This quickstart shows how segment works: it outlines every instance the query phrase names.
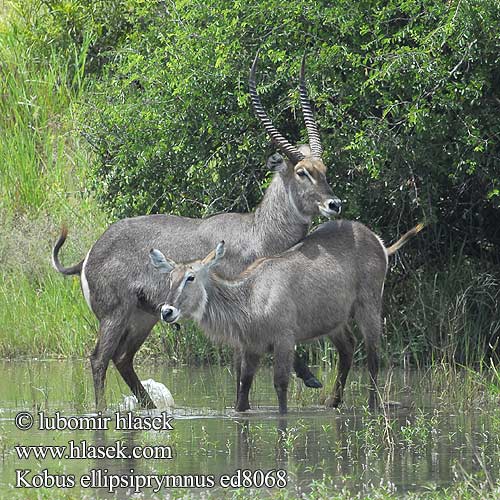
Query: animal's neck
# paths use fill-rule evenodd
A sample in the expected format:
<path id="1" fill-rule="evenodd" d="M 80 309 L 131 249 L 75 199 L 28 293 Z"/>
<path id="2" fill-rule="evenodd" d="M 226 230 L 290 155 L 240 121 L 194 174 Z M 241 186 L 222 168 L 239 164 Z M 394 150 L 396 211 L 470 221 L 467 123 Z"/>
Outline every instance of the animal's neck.
<path id="1" fill-rule="evenodd" d="M 255 211 L 255 231 L 257 240 L 261 242 L 263 256 L 281 252 L 289 248 L 305 237 L 310 226 L 311 218 L 303 215 L 295 204 L 280 174 L 275 174 L 271 183 L 267 189 L 261 202 Z"/>
<path id="2" fill-rule="evenodd" d="M 209 331 L 216 335 L 218 339 L 237 345 L 241 343 L 241 339 L 240 334 L 245 331 L 245 327 L 250 323 L 250 319 L 252 315 L 248 298 L 250 293 L 250 284 L 247 279 L 227 280 L 211 272 L 208 284 L 206 288 L 207 300 L 203 315 L 201 320 L 202 326 L 206 327 Z"/>

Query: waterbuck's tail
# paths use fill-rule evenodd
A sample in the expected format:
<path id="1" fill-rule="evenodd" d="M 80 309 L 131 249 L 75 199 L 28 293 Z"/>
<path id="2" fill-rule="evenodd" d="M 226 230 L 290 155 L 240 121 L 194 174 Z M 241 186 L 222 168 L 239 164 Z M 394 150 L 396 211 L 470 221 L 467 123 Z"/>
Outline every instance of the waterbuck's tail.
<path id="1" fill-rule="evenodd" d="M 63 226 L 61 230 L 61 234 L 54 247 L 52 251 L 52 264 L 55 269 L 59 272 L 65 275 L 75 275 L 81 273 L 84 260 L 73 266 L 69 267 L 63 267 L 59 260 L 58 255 L 60 249 L 64 243 L 66 239 L 68 231 L 67 227 Z"/>
<path id="2" fill-rule="evenodd" d="M 392 255 L 409 241 L 413 237 L 418 233 L 424 228 L 424 223 L 419 223 L 418 225 L 410 230 L 406 233 L 395 243 L 389 247 L 386 248 L 386 252 L 388 256 Z"/>

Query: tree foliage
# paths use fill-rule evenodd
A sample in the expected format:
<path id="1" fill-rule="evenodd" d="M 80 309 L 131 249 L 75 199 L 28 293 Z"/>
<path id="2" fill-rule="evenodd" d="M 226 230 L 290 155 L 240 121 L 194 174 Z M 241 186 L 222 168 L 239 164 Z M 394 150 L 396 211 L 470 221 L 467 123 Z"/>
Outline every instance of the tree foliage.
<path id="1" fill-rule="evenodd" d="M 500 242 L 497 220 L 499 204 L 500 59 L 500 2 L 488 0 L 438 2 L 434 0 L 331 2 L 297 0 L 175 2 L 55 0 L 43 2 L 46 22 L 34 32 L 40 41 L 68 46 L 68 38 L 77 43 L 91 36 L 88 68 L 99 76 L 84 107 L 84 132 L 98 153 L 94 182 L 103 202 L 119 216 L 164 211 L 196 215 L 231 209 L 247 210 L 256 204 L 266 175 L 263 165 L 269 149 L 265 135 L 250 110 L 247 88 L 249 65 L 260 48 L 260 92 L 276 124 L 293 141 L 305 140 L 298 102 L 297 79 L 301 55 L 307 51 L 309 88 L 321 129 L 331 179 L 345 199 L 349 215 L 367 220 L 376 226 L 389 227 L 402 220 L 407 225 L 421 218 L 445 224 L 441 237 L 468 238 L 470 249 L 480 253 Z"/>
<path id="2" fill-rule="evenodd" d="M 425 261 L 427 268 L 441 271 L 452 264 L 468 266 L 464 276 L 476 275 L 477 268 L 491 274 L 500 261 L 500 0 L 373 0 L 328 2 L 323 0 L 213 0 L 195 1 L 99 0 L 31 0 L 20 3 L 24 9 L 39 9 L 37 25 L 30 29 L 34 49 L 42 55 L 49 45 L 56 45 L 67 56 L 77 44 L 88 44 L 87 74 L 92 82 L 79 111 L 80 127 L 96 154 L 92 183 L 100 201 L 117 217 L 164 211 L 197 217 L 223 210 L 250 210 L 256 205 L 269 178 L 264 160 L 274 150 L 250 109 L 247 81 L 251 62 L 259 49 L 259 92 L 276 126 L 293 142 L 306 141 L 298 97 L 298 74 L 302 55 L 307 52 L 307 77 L 309 90 L 321 131 L 329 179 L 344 202 L 345 217 L 361 219 L 389 241 L 422 219 L 430 226 L 414 244 L 412 269 Z M 467 318 L 482 317 L 483 324 L 495 324 L 493 305 L 480 315 L 472 305 Z M 391 307 L 408 305 L 403 288 Z M 486 335 L 485 343 L 494 345 L 496 333 Z M 441 329 L 430 341 L 443 342 Z M 426 335 L 419 329 L 411 341 Z"/>

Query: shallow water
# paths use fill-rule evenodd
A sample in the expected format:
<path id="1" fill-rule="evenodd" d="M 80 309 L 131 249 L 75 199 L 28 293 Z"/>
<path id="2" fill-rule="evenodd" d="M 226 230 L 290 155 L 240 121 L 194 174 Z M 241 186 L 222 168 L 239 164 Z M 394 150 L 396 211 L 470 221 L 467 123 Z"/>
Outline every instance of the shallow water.
<path id="1" fill-rule="evenodd" d="M 0 362 L 2 381 L 0 388 L 0 452 L 0 497 L 7 495 L 16 480 L 16 469 L 32 471 L 23 478 L 29 482 L 32 475 L 46 469 L 49 474 L 74 475 L 79 489 L 79 478 L 93 469 L 106 469 L 108 474 L 191 475 L 214 475 L 216 484 L 223 473 L 231 475 L 238 469 L 273 471 L 286 470 L 287 488 L 297 493 L 309 490 L 313 481 L 325 481 L 339 489 L 346 488 L 353 493 L 365 492 L 374 486 L 386 486 L 388 490 L 400 492 L 447 486 L 471 473 L 483 472 L 496 479 L 499 466 L 499 423 L 494 400 L 470 388 L 465 376 L 458 374 L 437 380 L 427 373 L 395 371 L 381 374 L 389 394 L 384 398 L 398 401 L 384 412 L 371 413 L 366 410 L 366 372 L 360 369 L 351 373 L 345 396 L 346 404 L 339 410 L 324 409 L 319 403 L 321 392 L 304 388 L 296 379 L 292 381 L 289 416 L 278 417 L 270 369 L 260 369 L 251 396 L 252 410 L 242 415 L 232 410 L 235 383 L 229 368 L 204 368 L 182 367 L 174 369 L 159 365 L 143 365 L 138 368 L 141 379 L 152 378 L 165 384 L 173 394 L 177 408 L 168 414 L 174 417 L 172 431 L 115 430 L 114 415 L 128 390 L 113 367 L 108 370 L 107 391 L 109 410 L 103 415 L 111 417 L 110 429 L 105 431 L 38 430 L 37 412 L 52 416 L 57 410 L 64 416 L 92 415 L 93 390 L 89 365 L 84 361 L 30 361 L 23 362 Z M 130 449 L 134 446 L 157 445 L 170 448 L 173 458 L 153 459 L 20 459 L 15 449 L 15 445 L 67 445 L 70 440 L 86 440 L 89 444 L 112 445 L 119 440 Z M 36 418 L 32 429 L 22 431 L 15 427 L 14 418 L 19 411 L 28 411 Z M 94 496 L 110 496 L 106 488 L 86 490 Z M 145 488 L 140 491 L 146 497 L 153 495 L 152 490 Z M 119 492 L 120 497 L 134 492 L 127 488 Z M 325 382 L 331 381 L 327 374 L 319 372 Z M 135 412 L 142 415 L 160 415 L 158 413 Z M 263 480 L 259 472 L 253 479 Z"/>

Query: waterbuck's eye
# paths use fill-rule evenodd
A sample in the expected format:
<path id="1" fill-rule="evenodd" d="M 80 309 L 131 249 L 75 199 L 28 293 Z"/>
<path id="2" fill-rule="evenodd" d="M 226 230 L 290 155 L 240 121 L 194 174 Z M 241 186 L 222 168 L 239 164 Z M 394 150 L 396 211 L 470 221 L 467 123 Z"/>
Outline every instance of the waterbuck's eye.
<path id="1" fill-rule="evenodd" d="M 302 169 L 300 169 L 296 171 L 296 174 L 300 177 L 304 177 L 306 174 L 304 170 Z"/>
<path id="2" fill-rule="evenodd" d="M 186 281 L 189 282 L 191 282 L 195 280 L 195 279 L 194 275 L 189 275 L 186 277 Z"/>

